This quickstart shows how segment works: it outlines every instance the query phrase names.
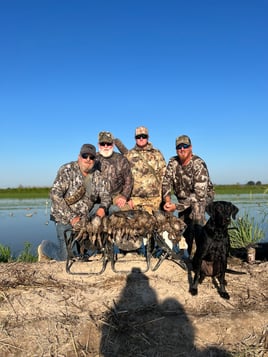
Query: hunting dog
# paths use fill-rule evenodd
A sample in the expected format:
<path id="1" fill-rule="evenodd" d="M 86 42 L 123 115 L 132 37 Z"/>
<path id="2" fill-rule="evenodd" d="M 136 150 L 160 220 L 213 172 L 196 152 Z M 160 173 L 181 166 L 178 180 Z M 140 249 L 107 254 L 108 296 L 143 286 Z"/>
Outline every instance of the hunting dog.
<path id="1" fill-rule="evenodd" d="M 210 216 L 206 224 L 201 229 L 199 237 L 196 240 L 196 248 L 197 248 L 192 261 L 192 265 L 194 273 L 193 283 L 190 289 L 190 293 L 193 295 L 198 295 L 198 284 L 201 284 L 206 276 L 217 277 L 219 284 L 218 290 L 221 297 L 225 299 L 231 298 L 225 288 L 226 283 L 225 276 L 227 268 L 227 259 L 230 248 L 230 240 L 228 232 L 228 228 L 232 218 L 235 219 L 239 209 L 230 202 L 224 201 L 214 201 L 206 207 L 206 211 Z"/>

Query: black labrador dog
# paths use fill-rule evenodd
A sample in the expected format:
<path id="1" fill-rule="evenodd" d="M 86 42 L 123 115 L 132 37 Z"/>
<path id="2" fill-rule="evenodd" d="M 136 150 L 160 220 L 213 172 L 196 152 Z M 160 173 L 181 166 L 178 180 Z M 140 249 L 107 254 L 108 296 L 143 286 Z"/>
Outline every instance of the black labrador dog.
<path id="1" fill-rule="evenodd" d="M 225 279 L 225 275 L 227 268 L 227 259 L 230 248 L 230 240 L 228 232 L 228 228 L 232 218 L 235 219 L 239 210 L 235 205 L 230 202 L 224 201 L 214 201 L 205 208 L 210 217 L 205 225 L 201 229 L 200 233 L 196 242 L 196 251 L 193 258 L 192 263 L 194 274 L 193 284 L 190 289 L 190 293 L 193 295 L 198 295 L 198 284 L 202 282 L 206 276 L 217 277 L 219 282 L 219 293 L 222 298 L 229 299 L 230 297 L 225 288 L 226 283 Z"/>

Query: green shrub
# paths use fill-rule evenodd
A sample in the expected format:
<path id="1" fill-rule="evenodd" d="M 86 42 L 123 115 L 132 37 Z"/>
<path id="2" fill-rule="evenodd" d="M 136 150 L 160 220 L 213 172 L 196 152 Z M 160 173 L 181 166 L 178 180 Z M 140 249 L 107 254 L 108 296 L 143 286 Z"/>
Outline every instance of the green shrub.
<path id="1" fill-rule="evenodd" d="M 1 243 L 0 246 L 0 262 L 10 262 L 12 259 L 11 251 L 10 247 L 6 246 L 3 246 Z"/>
<path id="2" fill-rule="evenodd" d="M 37 255 L 33 255 L 31 252 L 31 243 L 27 242 L 25 242 L 24 245 L 24 250 L 20 254 L 17 259 L 18 262 L 36 262 L 38 259 Z"/>
<path id="3" fill-rule="evenodd" d="M 246 212 L 243 217 L 240 217 L 236 220 L 232 222 L 232 229 L 229 230 L 230 242 L 232 248 L 247 248 L 255 245 L 265 237 L 265 233 L 261 227 L 261 223 L 257 223 L 254 217 L 249 216 L 248 212 Z"/>

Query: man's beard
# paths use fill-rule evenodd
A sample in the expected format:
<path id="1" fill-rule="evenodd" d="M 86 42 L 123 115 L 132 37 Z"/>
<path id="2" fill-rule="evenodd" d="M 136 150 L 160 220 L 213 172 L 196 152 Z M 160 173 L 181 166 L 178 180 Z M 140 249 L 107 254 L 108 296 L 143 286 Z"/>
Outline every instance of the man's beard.
<path id="1" fill-rule="evenodd" d="M 108 158 L 112 155 L 114 150 L 113 147 L 112 148 L 108 150 L 106 149 L 107 150 L 103 149 L 99 149 L 99 152 L 103 157 Z"/>

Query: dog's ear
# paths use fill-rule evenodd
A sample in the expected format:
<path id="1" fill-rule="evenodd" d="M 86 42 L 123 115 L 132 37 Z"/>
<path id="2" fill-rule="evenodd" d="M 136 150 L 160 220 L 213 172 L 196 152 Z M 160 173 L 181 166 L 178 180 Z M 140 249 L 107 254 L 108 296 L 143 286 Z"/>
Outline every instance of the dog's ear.
<path id="1" fill-rule="evenodd" d="M 209 203 L 206 207 L 206 209 L 205 209 L 208 214 L 210 217 L 214 217 L 215 211 L 215 202 L 213 202 Z"/>
<path id="2" fill-rule="evenodd" d="M 232 218 L 235 219 L 237 214 L 239 210 L 238 207 L 232 204 Z"/>

